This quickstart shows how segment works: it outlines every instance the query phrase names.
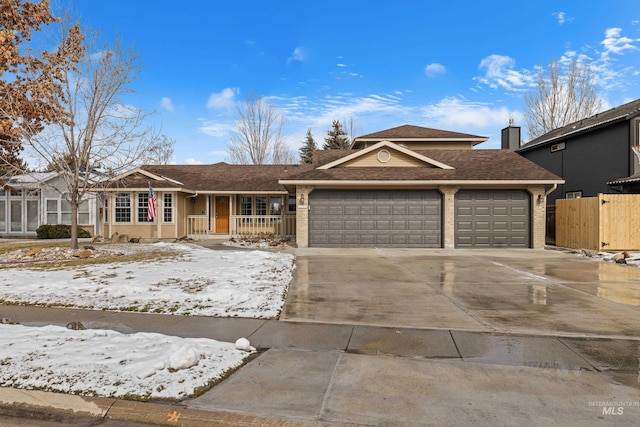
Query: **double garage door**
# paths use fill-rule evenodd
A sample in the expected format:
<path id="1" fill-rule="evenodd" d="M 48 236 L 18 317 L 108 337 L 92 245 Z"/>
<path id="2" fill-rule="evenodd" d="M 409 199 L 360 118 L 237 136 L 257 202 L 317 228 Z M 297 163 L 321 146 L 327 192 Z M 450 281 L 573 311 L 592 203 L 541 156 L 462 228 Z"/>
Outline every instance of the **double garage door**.
<path id="1" fill-rule="evenodd" d="M 309 194 L 309 246 L 314 247 L 415 247 L 442 248 L 442 196 L 437 190 L 315 190 Z M 455 226 L 455 247 L 530 247 L 530 205 L 528 193 L 520 190 L 498 191 L 462 191 L 456 193 Z"/>

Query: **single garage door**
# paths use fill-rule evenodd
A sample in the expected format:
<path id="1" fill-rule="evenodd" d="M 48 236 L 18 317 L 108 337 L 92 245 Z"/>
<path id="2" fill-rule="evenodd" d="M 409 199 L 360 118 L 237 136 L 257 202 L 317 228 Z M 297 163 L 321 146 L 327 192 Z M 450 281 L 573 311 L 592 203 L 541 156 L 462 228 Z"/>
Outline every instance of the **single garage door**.
<path id="1" fill-rule="evenodd" d="M 503 247 L 530 248 L 530 196 L 528 192 L 523 190 L 498 190 L 494 191 L 478 190 L 463 190 L 456 193 L 455 200 L 455 241 L 456 247 Z"/>
<path id="2" fill-rule="evenodd" d="M 314 247 L 433 247 L 438 248 L 442 246 L 441 215 L 442 198 L 439 192 L 432 190 L 403 191 L 387 190 L 316 190 L 310 193 L 309 232 L 309 246 Z"/>

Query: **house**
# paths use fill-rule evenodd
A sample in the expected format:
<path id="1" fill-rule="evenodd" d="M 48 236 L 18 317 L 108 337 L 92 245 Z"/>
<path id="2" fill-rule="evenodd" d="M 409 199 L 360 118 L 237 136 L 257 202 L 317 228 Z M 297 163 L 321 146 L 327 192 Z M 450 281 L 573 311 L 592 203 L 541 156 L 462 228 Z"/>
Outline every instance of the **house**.
<path id="1" fill-rule="evenodd" d="M 533 162 L 564 179 L 565 183 L 560 185 L 558 190 L 550 195 L 548 203 L 553 206 L 558 198 L 590 197 L 602 193 L 640 193 L 640 164 L 637 157 L 633 154 L 632 147 L 640 145 L 640 99 L 639 99 L 549 132 L 520 146 L 519 128 L 511 126 L 503 130 L 502 148 L 511 149 Z"/>
<path id="2" fill-rule="evenodd" d="M 134 237 L 160 239 L 190 236 L 199 238 L 270 233 L 295 237 L 298 247 L 507 247 L 540 248 L 544 246 L 545 222 L 545 203 L 547 192 L 562 183 L 562 179 L 509 150 L 476 150 L 471 148 L 487 139 L 479 136 L 407 125 L 355 138 L 350 150 L 330 150 L 314 152 L 312 165 L 231 165 L 224 163 L 208 165 L 145 165 L 112 179 L 105 191 L 102 234 L 107 236 L 116 232 Z M 149 188 L 153 189 L 158 215 L 149 221 Z"/>
<path id="3" fill-rule="evenodd" d="M 0 237 L 7 238 L 35 238 L 38 226 L 45 224 L 71 224 L 71 207 L 69 202 L 64 196 L 64 182 L 61 172 L 39 172 L 4 178 L 0 181 L 4 183 L 0 189 Z M 87 194 L 79 206 L 78 215 L 78 225 L 95 236 L 100 227 L 100 202 L 95 194 Z"/>

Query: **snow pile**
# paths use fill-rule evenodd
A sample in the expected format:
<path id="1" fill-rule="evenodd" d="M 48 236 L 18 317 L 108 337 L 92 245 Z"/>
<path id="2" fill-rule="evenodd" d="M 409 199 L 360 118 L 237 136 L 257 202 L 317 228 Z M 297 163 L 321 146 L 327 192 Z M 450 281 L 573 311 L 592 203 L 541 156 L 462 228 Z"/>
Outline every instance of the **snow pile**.
<path id="1" fill-rule="evenodd" d="M 151 245 L 129 245 L 131 250 L 143 250 L 170 249 L 176 256 L 153 261 L 85 265 L 71 268 L 52 270 L 31 270 L 25 265 L 3 268 L 0 277 L 0 299 L 9 304 L 49 305 L 106 310 L 144 312 L 169 314 L 234 317 L 270 318 L 278 315 L 284 302 L 284 296 L 292 275 L 294 255 L 261 251 L 217 251 L 194 245 L 158 243 Z"/>
<path id="2" fill-rule="evenodd" d="M 250 353 L 236 349 L 234 344 L 201 338 L 181 338 L 152 333 L 139 333 L 128 335 L 108 330 L 82 330 L 74 331 L 58 326 L 33 327 L 0 324 L 0 386 L 51 391 L 94 396 L 182 399 L 192 396 L 198 388 L 205 387 L 222 378 L 225 372 L 240 366 Z"/>

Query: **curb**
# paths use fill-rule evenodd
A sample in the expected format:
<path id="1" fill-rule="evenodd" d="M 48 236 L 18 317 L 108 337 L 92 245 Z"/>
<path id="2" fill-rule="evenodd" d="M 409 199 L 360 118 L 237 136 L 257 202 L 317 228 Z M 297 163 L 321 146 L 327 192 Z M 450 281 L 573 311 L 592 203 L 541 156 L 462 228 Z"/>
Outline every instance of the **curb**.
<path id="1" fill-rule="evenodd" d="M 207 411 L 188 408 L 178 405 L 151 403 L 108 398 L 79 396 L 33 390 L 25 390 L 9 388 L 0 388 L 0 415 L 21 418 L 77 423 L 82 422 L 93 424 L 99 419 L 104 419 L 125 422 L 167 426 L 199 427 L 206 425 L 247 427 L 256 426 L 302 426 L 306 427 L 335 426 L 335 424 L 304 420 L 299 420 L 238 414 L 218 411 Z"/>

